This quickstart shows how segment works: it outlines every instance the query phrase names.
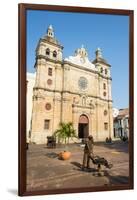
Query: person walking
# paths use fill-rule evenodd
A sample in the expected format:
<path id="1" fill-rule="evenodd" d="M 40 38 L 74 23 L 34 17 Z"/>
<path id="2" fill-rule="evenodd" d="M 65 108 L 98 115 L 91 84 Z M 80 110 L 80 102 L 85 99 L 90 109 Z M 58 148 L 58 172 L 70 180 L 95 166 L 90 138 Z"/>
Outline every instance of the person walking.
<path id="1" fill-rule="evenodd" d="M 82 170 L 85 170 L 83 169 L 88 168 L 89 170 L 90 166 L 90 160 L 92 156 L 93 158 L 93 146 L 94 142 L 93 137 L 92 135 L 89 135 L 87 140 L 85 144 L 84 150 L 83 161 Z"/>

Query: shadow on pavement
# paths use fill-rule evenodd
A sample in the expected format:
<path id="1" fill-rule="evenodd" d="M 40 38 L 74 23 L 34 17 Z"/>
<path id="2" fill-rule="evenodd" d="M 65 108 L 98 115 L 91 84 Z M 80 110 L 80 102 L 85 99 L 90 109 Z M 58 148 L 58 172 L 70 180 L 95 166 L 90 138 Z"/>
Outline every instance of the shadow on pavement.
<path id="1" fill-rule="evenodd" d="M 78 168 L 72 168 L 75 170 L 85 172 L 95 172 L 98 171 L 94 168 L 85 168 L 83 171 L 82 166 L 83 165 L 77 162 L 72 162 L 70 163 L 76 167 Z"/>
<path id="2" fill-rule="evenodd" d="M 108 176 L 109 180 L 109 184 L 113 184 L 113 185 L 118 183 L 121 184 L 128 184 L 129 182 L 129 177 L 125 176 L 118 176 L 120 175 L 116 176 L 110 176 L 112 175 Z"/>
<path id="3" fill-rule="evenodd" d="M 73 170 L 81 171 L 84 173 L 92 173 L 92 176 L 97 177 L 107 177 L 109 181 L 110 186 L 111 185 L 118 184 L 128 184 L 129 178 L 130 177 L 124 176 L 119 176 L 121 175 L 113 176 L 109 174 L 109 171 L 105 170 L 101 170 L 101 172 L 97 172 L 99 171 L 95 168 L 91 168 L 87 169 L 85 167 L 84 172 L 82 169 L 82 165 L 80 163 L 76 162 L 72 162 L 70 163 L 76 167 L 77 168 L 73 168 Z"/>
<path id="4" fill-rule="evenodd" d="M 77 167 L 81 169 L 82 167 L 82 165 L 80 163 L 76 162 L 72 162 L 70 163 Z"/>
<path id="5" fill-rule="evenodd" d="M 57 158 L 58 156 L 58 154 L 54 152 L 51 152 L 44 155 L 50 158 Z"/>

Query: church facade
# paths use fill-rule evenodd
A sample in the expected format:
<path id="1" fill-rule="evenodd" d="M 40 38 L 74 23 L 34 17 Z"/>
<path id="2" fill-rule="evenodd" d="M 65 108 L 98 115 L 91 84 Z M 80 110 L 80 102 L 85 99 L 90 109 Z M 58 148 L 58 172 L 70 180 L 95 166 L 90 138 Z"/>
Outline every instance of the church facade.
<path id="1" fill-rule="evenodd" d="M 30 136 L 30 141 L 38 144 L 47 143 L 47 136 L 51 136 L 59 126 L 59 122 L 72 122 L 77 135 L 79 139 L 85 138 L 89 135 L 93 135 L 95 141 L 104 141 L 108 137 L 113 137 L 113 124 L 112 107 L 111 84 L 112 81 L 110 71 L 111 66 L 103 57 L 100 47 L 95 52 L 95 59 L 92 61 L 89 60 L 87 50 L 83 46 L 75 51 L 74 55 L 63 60 L 63 47 L 55 37 L 53 27 L 50 25 L 47 30 L 47 34 L 39 40 L 36 50 L 36 63 L 35 61 L 36 77 L 35 84 L 33 90 L 33 102 L 31 123 Z"/>

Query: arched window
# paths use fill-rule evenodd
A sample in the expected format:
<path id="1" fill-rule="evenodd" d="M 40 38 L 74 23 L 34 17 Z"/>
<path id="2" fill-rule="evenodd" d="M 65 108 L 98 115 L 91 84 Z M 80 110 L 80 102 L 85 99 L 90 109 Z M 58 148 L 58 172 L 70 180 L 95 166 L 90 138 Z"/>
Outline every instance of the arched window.
<path id="1" fill-rule="evenodd" d="M 46 50 L 46 55 L 50 55 L 50 49 L 48 47 Z"/>
<path id="2" fill-rule="evenodd" d="M 103 96 L 105 97 L 106 96 L 106 92 L 103 92 Z"/>
<path id="3" fill-rule="evenodd" d="M 51 76 L 52 76 L 52 68 L 48 68 L 48 75 Z"/>
<path id="4" fill-rule="evenodd" d="M 100 71 L 100 73 L 103 73 L 103 68 L 101 66 Z"/>
<path id="5" fill-rule="evenodd" d="M 86 106 L 86 97 L 84 95 L 82 98 L 82 105 L 85 106 Z"/>
<path id="6" fill-rule="evenodd" d="M 108 123 L 106 121 L 104 124 L 104 130 L 108 130 Z"/>
<path id="7" fill-rule="evenodd" d="M 53 51 L 53 57 L 56 58 L 57 56 L 57 52 L 55 51 Z"/>
<path id="8" fill-rule="evenodd" d="M 107 76 L 107 71 L 108 73 L 107 69 L 105 69 L 105 73 Z"/>
<path id="9" fill-rule="evenodd" d="M 46 119 L 44 121 L 44 129 L 49 129 L 50 127 L 50 120 Z"/>
<path id="10" fill-rule="evenodd" d="M 107 110 L 104 110 L 104 116 L 108 115 L 107 114 Z"/>
<path id="11" fill-rule="evenodd" d="M 106 89 L 106 85 L 107 84 L 103 83 L 103 89 Z"/>

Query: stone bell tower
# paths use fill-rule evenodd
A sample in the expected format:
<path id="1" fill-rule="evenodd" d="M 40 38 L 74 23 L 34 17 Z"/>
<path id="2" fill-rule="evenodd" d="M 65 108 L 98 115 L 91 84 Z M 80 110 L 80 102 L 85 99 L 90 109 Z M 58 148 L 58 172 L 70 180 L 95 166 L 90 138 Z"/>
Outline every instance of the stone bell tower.
<path id="1" fill-rule="evenodd" d="M 55 37 L 54 30 L 52 26 L 53 25 L 50 25 L 47 30 L 47 32 L 45 36 L 39 40 L 36 50 L 36 61 L 35 65 L 36 73 L 36 79 L 34 88 L 33 93 L 33 106 L 32 115 L 31 138 L 31 142 L 40 143 L 44 143 L 45 140 L 45 143 L 48 135 L 52 135 L 56 128 L 57 128 L 60 121 L 61 115 L 60 110 L 61 104 L 62 78 L 62 53 L 63 47 L 58 41 Z M 55 116 L 57 117 L 52 117 Z"/>
<path id="2" fill-rule="evenodd" d="M 103 58 L 102 51 L 100 48 L 97 48 L 97 50 L 95 52 L 96 57 L 94 61 L 91 63 L 95 64 L 95 66 L 98 72 L 98 89 L 97 87 L 98 92 L 98 96 L 100 99 L 97 104 L 97 109 L 99 114 L 98 117 L 98 122 L 100 118 L 102 121 L 98 126 L 98 130 L 100 134 L 100 138 L 98 139 L 101 139 L 101 137 L 105 138 L 105 136 L 113 138 L 113 127 L 112 102 L 112 93 L 111 95 L 112 80 L 110 71 L 111 65 Z M 104 110 L 103 111 L 103 112 L 100 111 Z"/>

